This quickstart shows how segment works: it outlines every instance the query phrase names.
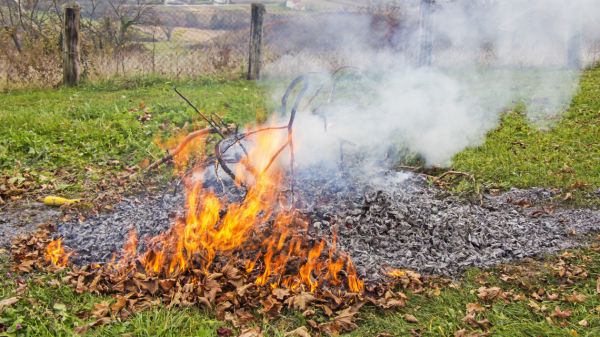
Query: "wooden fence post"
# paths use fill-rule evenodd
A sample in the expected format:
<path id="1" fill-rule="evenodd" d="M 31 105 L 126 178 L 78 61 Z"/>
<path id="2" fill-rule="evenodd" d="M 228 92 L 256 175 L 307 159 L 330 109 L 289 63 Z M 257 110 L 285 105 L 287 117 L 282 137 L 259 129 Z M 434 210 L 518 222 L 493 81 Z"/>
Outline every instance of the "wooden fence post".
<path id="1" fill-rule="evenodd" d="M 420 12 L 420 47 L 418 59 L 418 65 L 421 67 L 426 67 L 430 66 L 432 62 L 433 42 L 433 35 L 432 28 L 433 24 L 432 19 L 433 7 L 436 0 L 421 0 Z"/>
<path id="2" fill-rule="evenodd" d="M 260 79 L 260 75 L 262 60 L 262 43 L 263 29 L 264 15 L 266 11 L 264 4 L 253 3 L 251 6 L 252 9 L 251 14 L 251 31 L 249 53 L 248 80 L 256 80 Z"/>
<path id="3" fill-rule="evenodd" d="M 65 5 L 64 12 L 64 25 L 63 48 L 63 81 L 66 86 L 75 86 L 79 84 L 80 78 L 80 6 L 76 3 Z"/>

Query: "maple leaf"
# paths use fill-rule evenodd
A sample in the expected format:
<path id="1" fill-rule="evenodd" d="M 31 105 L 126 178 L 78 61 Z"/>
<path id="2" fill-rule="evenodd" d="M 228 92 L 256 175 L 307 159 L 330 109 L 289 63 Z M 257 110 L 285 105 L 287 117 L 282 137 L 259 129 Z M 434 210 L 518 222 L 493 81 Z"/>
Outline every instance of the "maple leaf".
<path id="1" fill-rule="evenodd" d="M 467 313 L 481 313 L 485 311 L 487 309 L 478 303 L 469 303 L 466 305 L 466 309 Z"/>
<path id="2" fill-rule="evenodd" d="M 571 316 L 572 312 L 568 310 L 562 311 L 557 305 L 551 315 L 551 317 L 562 318 L 567 318 Z"/>
<path id="3" fill-rule="evenodd" d="M 92 316 L 96 318 L 102 318 L 108 315 L 110 311 L 109 306 L 110 306 L 108 302 L 104 301 L 93 305 L 95 306 L 93 308 L 91 312 Z"/>
<path id="4" fill-rule="evenodd" d="M 274 296 L 280 301 L 284 299 L 290 295 L 290 291 L 286 289 L 280 288 L 276 288 L 272 290 L 273 297 Z"/>
<path id="5" fill-rule="evenodd" d="M 306 310 L 308 305 L 316 299 L 312 294 L 305 292 L 302 293 L 288 298 L 285 302 L 285 304 L 287 304 L 289 308 L 296 309 L 300 311 L 302 311 Z"/>

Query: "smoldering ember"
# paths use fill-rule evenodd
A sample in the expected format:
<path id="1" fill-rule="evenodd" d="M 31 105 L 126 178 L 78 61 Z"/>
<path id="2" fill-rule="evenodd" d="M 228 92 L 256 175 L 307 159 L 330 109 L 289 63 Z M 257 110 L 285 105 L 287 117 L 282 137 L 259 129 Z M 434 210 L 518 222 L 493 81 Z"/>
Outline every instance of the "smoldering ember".
<path id="1" fill-rule="evenodd" d="M 137 0 L 0 2 L 0 103 L 0 272 L 0 336 L 104 335 L 257 337 L 270 336 L 431 336 L 600 335 L 600 255 L 600 12 L 593 0 L 498 0 L 312 1 L 155 1 Z"/>

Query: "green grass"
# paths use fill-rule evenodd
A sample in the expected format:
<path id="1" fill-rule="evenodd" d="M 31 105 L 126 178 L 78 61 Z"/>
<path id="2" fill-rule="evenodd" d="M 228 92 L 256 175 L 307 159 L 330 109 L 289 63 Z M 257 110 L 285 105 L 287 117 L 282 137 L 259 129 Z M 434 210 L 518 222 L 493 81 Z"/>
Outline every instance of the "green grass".
<path id="1" fill-rule="evenodd" d="M 32 181 L 31 190 L 35 190 L 43 184 L 53 186 L 55 190 L 79 194 L 96 189 L 98 184 L 105 178 L 107 172 L 122 171 L 124 167 L 136 165 L 146 158 L 156 159 L 163 153 L 155 143 L 156 138 L 166 138 L 184 127 L 189 129 L 204 125 L 199 116 L 180 99 L 172 89 L 174 84 L 205 113 L 217 113 L 228 121 L 243 124 L 265 116 L 263 96 L 254 83 L 243 81 L 223 81 L 207 79 L 180 83 L 172 83 L 156 79 L 105 82 L 99 85 L 85 85 L 78 89 L 64 88 L 50 90 L 18 91 L 0 94 L 0 175 L 17 182 Z M 146 111 L 153 116 L 149 121 L 143 123 L 137 120 Z"/>

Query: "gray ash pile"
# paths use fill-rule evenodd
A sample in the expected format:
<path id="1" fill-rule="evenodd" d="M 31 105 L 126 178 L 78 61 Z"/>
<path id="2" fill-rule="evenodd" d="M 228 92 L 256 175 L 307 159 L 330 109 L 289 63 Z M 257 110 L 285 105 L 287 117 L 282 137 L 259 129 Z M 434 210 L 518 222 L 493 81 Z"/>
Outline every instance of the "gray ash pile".
<path id="1" fill-rule="evenodd" d="M 423 177 L 395 172 L 388 172 L 375 179 L 358 175 L 346 178 L 340 173 L 335 180 L 322 179 L 304 186 L 301 192 L 308 196 L 300 199 L 312 201 L 305 208 L 312 220 L 311 233 L 317 237 L 328 235 L 337 230 L 339 247 L 351 254 L 360 275 L 376 279 L 382 277 L 382 267 L 405 268 L 429 274 L 456 276 L 469 267 L 486 267 L 526 257 L 535 257 L 584 244 L 590 233 L 600 230 L 600 212 L 591 210 L 551 209 L 546 205 L 555 196 L 555 192 L 543 189 L 513 190 L 498 196 L 485 195 L 482 205 L 474 204 L 448 194 L 433 186 Z M 319 197 L 309 198 L 311 194 Z"/>
<path id="2" fill-rule="evenodd" d="M 313 168 L 297 172 L 295 188 L 298 210 L 310 220 L 308 234 L 316 240 L 327 238 L 331 243 L 336 232 L 339 249 L 348 253 L 352 257 L 360 276 L 368 280 L 381 279 L 385 267 L 412 269 L 423 273 L 456 276 L 470 266 L 485 267 L 526 257 L 534 257 L 585 244 L 589 233 L 600 230 L 600 212 L 591 210 L 551 209 L 543 206 L 555 195 L 552 191 L 541 189 L 513 190 L 498 196 L 485 196 L 482 205 L 471 203 L 451 195 L 429 184 L 426 179 L 413 174 L 388 171 L 366 175 L 322 168 Z M 147 238 L 168 230 L 176 218 L 184 214 L 185 192 L 181 185 L 174 183 L 163 189 L 161 193 L 150 193 L 124 199 L 112 212 L 92 217 L 81 223 L 77 222 L 61 223 L 58 228 L 59 235 L 63 237 L 66 246 L 76 251 L 75 263 L 105 262 L 115 253 L 121 250 L 130 230 L 135 228 L 142 242 Z M 235 192 L 228 198 L 236 198 Z"/>

